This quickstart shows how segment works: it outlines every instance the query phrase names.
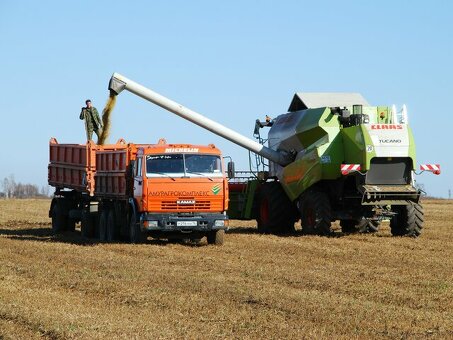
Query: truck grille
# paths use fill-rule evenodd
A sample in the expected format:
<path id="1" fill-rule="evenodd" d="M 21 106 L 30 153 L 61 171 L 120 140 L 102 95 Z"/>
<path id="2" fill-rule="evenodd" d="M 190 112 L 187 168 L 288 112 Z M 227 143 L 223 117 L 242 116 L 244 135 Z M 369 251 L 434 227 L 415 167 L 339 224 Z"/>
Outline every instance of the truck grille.
<path id="1" fill-rule="evenodd" d="M 183 211 L 204 210 L 210 210 L 211 206 L 211 202 L 206 200 L 198 200 L 194 202 L 196 203 L 190 204 L 180 204 L 175 200 L 167 200 L 161 202 L 161 210 L 169 210 L 174 211 L 172 210 Z"/>

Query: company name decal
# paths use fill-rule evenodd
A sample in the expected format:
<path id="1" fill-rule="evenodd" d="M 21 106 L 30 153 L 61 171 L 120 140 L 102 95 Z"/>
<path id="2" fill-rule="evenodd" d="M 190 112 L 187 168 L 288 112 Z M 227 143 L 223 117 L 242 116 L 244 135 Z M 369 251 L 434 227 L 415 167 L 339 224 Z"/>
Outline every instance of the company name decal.
<path id="1" fill-rule="evenodd" d="M 182 205 L 193 205 L 197 202 L 194 200 L 177 200 L 177 204 Z"/>
<path id="2" fill-rule="evenodd" d="M 198 153 L 199 151 L 199 149 L 197 148 L 166 148 L 165 151 L 165 153 Z"/>
<path id="3" fill-rule="evenodd" d="M 150 196 L 159 196 L 157 197 L 166 196 L 207 196 L 209 195 L 209 191 L 179 191 L 175 190 L 173 191 L 154 191 L 150 192 Z"/>
<path id="4" fill-rule="evenodd" d="M 403 128 L 403 126 L 399 124 L 372 124 L 371 127 L 372 130 L 402 130 Z"/>
<path id="5" fill-rule="evenodd" d="M 379 139 L 379 141 L 381 144 L 396 143 L 400 143 L 403 141 L 400 139 Z"/>

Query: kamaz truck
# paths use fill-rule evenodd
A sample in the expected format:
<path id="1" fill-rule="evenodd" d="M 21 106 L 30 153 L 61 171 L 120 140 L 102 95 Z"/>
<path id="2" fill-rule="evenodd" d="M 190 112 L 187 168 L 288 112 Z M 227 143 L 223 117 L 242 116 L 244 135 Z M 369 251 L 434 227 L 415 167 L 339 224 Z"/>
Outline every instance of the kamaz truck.
<path id="1" fill-rule="evenodd" d="M 221 245 L 224 241 L 224 232 L 228 225 L 228 185 L 220 150 L 213 145 L 167 144 L 163 138 L 156 144 L 134 144 L 119 140 L 116 144 L 98 145 L 91 141 L 85 144 L 61 144 L 53 137 L 50 141 L 50 155 L 48 183 L 55 188 L 55 194 L 50 206 L 49 215 L 52 219 L 52 227 L 55 232 L 74 230 L 76 222 L 81 222 L 81 234 L 86 237 L 96 237 L 103 241 L 127 240 L 133 243 L 141 243 L 148 237 L 170 239 L 175 238 L 192 240 L 197 242 L 206 236 L 209 244 Z"/>
<path id="2" fill-rule="evenodd" d="M 398 113 L 395 107 L 369 105 L 361 95 L 356 93 L 296 93 L 287 112 L 264 122 L 256 121 L 255 131 L 258 141 L 250 139 L 115 72 L 110 80 L 109 89 L 114 95 L 127 90 L 165 109 L 245 148 L 258 156 L 260 164 L 266 164 L 268 168 L 238 181 L 233 179 L 233 164 L 229 164 L 231 199 L 229 213 L 230 218 L 247 219 L 257 218 L 259 232 L 268 233 L 292 232 L 296 221 L 301 220 L 302 229 L 305 233 L 324 235 L 331 234 L 331 222 L 340 220 L 343 232 L 376 231 L 383 219 L 390 219 L 391 234 L 399 236 L 419 236 L 423 227 L 424 214 L 420 201 L 421 191 L 416 187 L 414 175 L 416 168 L 414 136 L 408 122 L 407 111 L 405 107 Z M 440 173 L 439 165 L 422 165 L 421 169 Z M 266 127 L 270 128 L 266 138 L 261 138 L 260 129 Z"/>

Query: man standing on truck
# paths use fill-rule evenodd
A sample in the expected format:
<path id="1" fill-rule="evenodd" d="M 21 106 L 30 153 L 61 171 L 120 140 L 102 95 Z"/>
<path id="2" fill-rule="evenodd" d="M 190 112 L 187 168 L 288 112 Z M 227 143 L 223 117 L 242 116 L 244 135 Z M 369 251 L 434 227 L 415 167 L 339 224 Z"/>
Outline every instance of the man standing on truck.
<path id="1" fill-rule="evenodd" d="M 102 122 L 100 118 L 97 110 L 92 104 L 90 98 L 85 101 L 87 107 L 83 107 L 80 114 L 80 119 L 85 121 L 85 126 L 87 137 L 87 141 L 93 140 L 92 139 L 93 130 L 99 138 L 101 134 L 102 130 Z"/>

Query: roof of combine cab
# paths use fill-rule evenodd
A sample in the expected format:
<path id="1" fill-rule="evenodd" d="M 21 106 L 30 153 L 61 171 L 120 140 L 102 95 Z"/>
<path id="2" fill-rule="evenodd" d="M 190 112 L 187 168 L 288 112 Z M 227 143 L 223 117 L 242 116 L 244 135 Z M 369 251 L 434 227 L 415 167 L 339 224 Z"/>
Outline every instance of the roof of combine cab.
<path id="1" fill-rule="evenodd" d="M 369 106 L 368 102 L 365 99 L 360 93 L 340 93 L 336 92 L 332 93 L 319 93 L 297 92 L 294 96 L 289 108 L 288 111 L 291 112 L 312 108 L 329 107 L 341 107 L 357 105 Z"/>

